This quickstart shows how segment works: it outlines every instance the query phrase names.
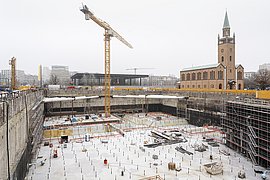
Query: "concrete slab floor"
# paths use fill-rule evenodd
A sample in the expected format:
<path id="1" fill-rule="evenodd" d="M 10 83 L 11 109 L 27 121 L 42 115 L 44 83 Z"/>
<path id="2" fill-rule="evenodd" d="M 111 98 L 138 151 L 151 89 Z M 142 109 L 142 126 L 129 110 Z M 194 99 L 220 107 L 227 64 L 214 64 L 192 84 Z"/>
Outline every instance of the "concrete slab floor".
<path id="1" fill-rule="evenodd" d="M 72 139 L 66 145 L 60 144 L 57 139 L 51 140 L 53 147 L 45 146 L 41 145 L 37 156 L 42 157 L 33 159 L 33 162 L 26 179 L 31 180 L 44 180 L 48 179 L 55 180 L 83 180 L 90 179 L 113 180 L 141 179 L 151 176 L 158 175 L 163 179 L 169 179 L 174 180 L 178 179 L 189 180 L 204 180 L 208 179 L 221 180 L 231 180 L 238 179 L 237 175 L 240 170 L 244 170 L 246 174 L 246 179 L 251 180 L 260 179 L 260 176 L 254 174 L 252 163 L 242 156 L 221 144 L 217 147 L 208 146 L 210 147 L 204 152 L 195 151 L 192 147 L 195 143 L 201 144 L 204 136 L 219 138 L 222 136 L 218 131 L 209 131 L 209 133 L 205 130 L 189 125 L 180 125 L 178 126 L 166 126 L 167 129 L 174 129 L 185 130 L 181 133 L 188 141 L 184 143 L 155 147 L 157 148 L 149 148 L 143 147 L 145 141 L 153 142 L 154 138 L 150 136 L 152 129 L 159 130 L 162 128 L 157 126 L 145 128 L 140 128 L 127 132 L 123 136 L 115 134 L 105 133 L 103 137 L 93 138 L 88 142 L 76 139 Z M 214 156 L 212 162 L 222 162 L 223 166 L 223 174 L 211 175 L 204 170 L 203 164 L 210 163 L 210 155 Z M 180 145 L 194 154 L 192 155 L 182 154 L 174 149 Z M 168 162 L 175 162 L 177 167 L 181 167 L 181 171 L 168 170 Z M 231 155 L 227 156 L 219 152 L 223 150 L 229 151 Z M 53 153 L 56 149 L 58 153 L 58 158 L 53 158 Z M 157 155 L 159 159 L 153 159 L 153 155 Z M 103 143 L 102 140 L 108 140 L 108 143 Z M 103 164 L 106 158 L 108 164 Z M 131 116 L 139 118 L 137 114 Z M 42 160 L 45 164 L 41 165 Z M 80 137 L 83 139 L 83 133 Z M 192 132 L 198 132 L 193 134 Z"/>

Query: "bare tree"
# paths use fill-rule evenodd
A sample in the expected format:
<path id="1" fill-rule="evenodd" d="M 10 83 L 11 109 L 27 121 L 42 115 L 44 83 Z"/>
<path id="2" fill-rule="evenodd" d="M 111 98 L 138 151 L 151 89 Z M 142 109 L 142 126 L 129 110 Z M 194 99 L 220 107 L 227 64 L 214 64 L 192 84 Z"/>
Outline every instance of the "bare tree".
<path id="1" fill-rule="evenodd" d="M 266 87 L 270 86 L 270 71 L 266 69 L 260 69 L 255 76 L 255 81 L 261 90 L 265 90 L 266 88 Z"/>
<path id="2" fill-rule="evenodd" d="M 51 74 L 49 82 L 51 83 L 49 84 L 55 85 L 59 84 L 60 80 L 59 79 L 56 75 Z"/>
<path id="3" fill-rule="evenodd" d="M 255 79 L 255 75 L 252 76 L 248 78 L 246 78 L 245 77 L 244 82 L 245 89 L 256 89 L 257 83 L 256 85 Z"/>

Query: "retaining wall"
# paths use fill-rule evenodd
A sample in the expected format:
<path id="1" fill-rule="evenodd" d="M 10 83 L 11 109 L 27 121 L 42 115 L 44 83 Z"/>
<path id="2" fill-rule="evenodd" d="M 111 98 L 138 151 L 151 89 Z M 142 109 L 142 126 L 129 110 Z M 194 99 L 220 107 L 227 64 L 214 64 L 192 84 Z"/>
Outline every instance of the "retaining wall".
<path id="1" fill-rule="evenodd" d="M 10 178 L 13 179 L 23 179 L 26 173 L 27 169 L 27 164 L 31 159 L 31 155 L 35 153 L 36 146 L 39 141 L 42 134 L 42 124 L 44 117 L 43 113 L 44 111 L 43 104 L 40 102 L 43 98 L 43 92 L 41 91 L 32 92 L 26 91 L 16 95 L 15 97 L 8 98 L 0 104 L 0 115 L 1 119 L 0 128 L 0 161 L 1 159 L 0 168 L 0 179 L 8 179 L 8 168 L 9 166 Z"/>

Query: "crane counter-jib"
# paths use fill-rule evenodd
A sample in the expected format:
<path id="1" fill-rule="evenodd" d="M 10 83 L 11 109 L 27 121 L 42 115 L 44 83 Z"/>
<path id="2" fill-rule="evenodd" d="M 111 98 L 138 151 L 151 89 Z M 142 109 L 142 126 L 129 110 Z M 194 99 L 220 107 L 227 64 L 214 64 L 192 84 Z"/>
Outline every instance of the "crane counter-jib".
<path id="1" fill-rule="evenodd" d="M 79 9 L 85 14 L 85 18 L 86 20 L 90 20 L 91 19 L 95 22 L 100 26 L 106 30 L 107 30 L 111 29 L 109 25 L 109 24 L 102 20 L 94 16 L 94 14 L 90 11 L 86 5 L 85 6 L 84 4 L 82 9 Z"/>

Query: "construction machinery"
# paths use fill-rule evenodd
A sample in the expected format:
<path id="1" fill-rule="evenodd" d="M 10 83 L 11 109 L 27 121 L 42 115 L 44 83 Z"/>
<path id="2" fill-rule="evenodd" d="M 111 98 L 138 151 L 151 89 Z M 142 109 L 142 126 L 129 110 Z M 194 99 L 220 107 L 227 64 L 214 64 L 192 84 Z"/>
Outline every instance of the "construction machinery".
<path id="1" fill-rule="evenodd" d="M 125 70 L 134 70 L 134 74 L 136 75 L 137 70 L 142 70 L 151 69 L 155 69 L 153 68 L 130 68 Z"/>
<path id="2" fill-rule="evenodd" d="M 220 162 L 212 162 L 214 163 L 205 164 L 203 165 L 205 169 L 209 174 L 214 175 L 223 173 L 223 164 Z"/>
<path id="3" fill-rule="evenodd" d="M 9 60 L 9 65 L 11 65 L 11 88 L 9 89 L 14 90 L 16 89 L 16 58 L 14 57 L 11 58 L 13 59 Z"/>
<path id="4" fill-rule="evenodd" d="M 85 15 L 85 19 L 88 20 L 92 19 L 93 21 L 105 30 L 105 35 L 104 33 L 105 39 L 104 37 L 105 45 L 105 85 L 104 83 L 105 89 L 105 113 L 105 117 L 109 117 L 110 115 L 110 41 L 111 37 L 115 37 L 130 48 L 133 48 L 131 44 L 130 44 L 114 30 L 111 28 L 109 24 L 102 20 L 94 16 L 94 14 L 90 11 L 86 5 L 85 6 L 84 4 L 82 9 L 80 9 Z"/>
<path id="5" fill-rule="evenodd" d="M 247 178 L 246 177 L 246 175 L 245 171 L 241 170 L 238 172 L 238 178 L 243 179 Z"/>

